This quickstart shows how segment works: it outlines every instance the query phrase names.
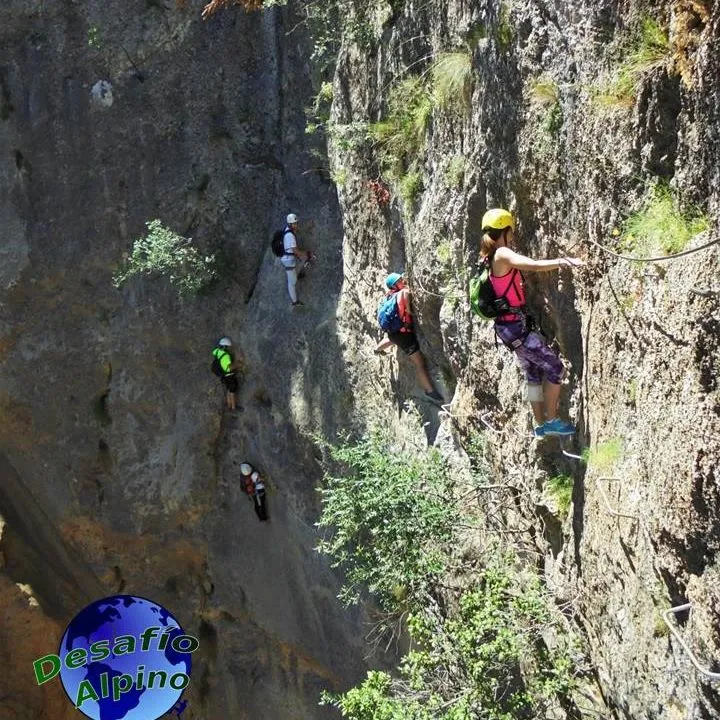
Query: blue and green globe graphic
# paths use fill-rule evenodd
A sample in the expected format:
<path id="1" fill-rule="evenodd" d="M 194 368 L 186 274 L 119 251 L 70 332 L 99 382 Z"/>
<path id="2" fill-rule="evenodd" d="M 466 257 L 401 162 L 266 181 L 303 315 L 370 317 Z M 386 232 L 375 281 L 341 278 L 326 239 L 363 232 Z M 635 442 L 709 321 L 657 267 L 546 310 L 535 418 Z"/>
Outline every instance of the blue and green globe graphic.
<path id="1" fill-rule="evenodd" d="M 73 619 L 62 638 L 58 654 L 62 662 L 61 680 L 70 700 L 87 716 L 96 720 L 156 720 L 166 714 L 178 702 L 189 679 L 191 668 L 191 652 L 197 648 L 197 640 L 185 635 L 177 620 L 163 607 L 147 599 L 129 595 L 117 595 L 93 602 Z"/>

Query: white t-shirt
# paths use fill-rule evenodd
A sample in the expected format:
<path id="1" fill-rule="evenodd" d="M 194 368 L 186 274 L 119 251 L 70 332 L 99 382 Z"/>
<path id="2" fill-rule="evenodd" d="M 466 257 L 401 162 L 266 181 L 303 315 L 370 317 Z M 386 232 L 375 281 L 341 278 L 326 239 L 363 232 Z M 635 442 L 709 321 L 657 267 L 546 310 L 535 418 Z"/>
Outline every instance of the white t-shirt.
<path id="1" fill-rule="evenodd" d="M 290 229 L 286 229 L 283 239 L 284 250 L 286 254 L 281 257 L 281 262 L 285 268 L 295 268 L 297 264 L 297 260 L 295 255 L 291 252 L 297 247 L 297 242 L 295 236 Z"/>
<path id="2" fill-rule="evenodd" d="M 265 487 L 259 474 L 257 471 L 252 473 L 251 478 L 253 481 L 256 491 L 264 490 L 264 486 Z"/>

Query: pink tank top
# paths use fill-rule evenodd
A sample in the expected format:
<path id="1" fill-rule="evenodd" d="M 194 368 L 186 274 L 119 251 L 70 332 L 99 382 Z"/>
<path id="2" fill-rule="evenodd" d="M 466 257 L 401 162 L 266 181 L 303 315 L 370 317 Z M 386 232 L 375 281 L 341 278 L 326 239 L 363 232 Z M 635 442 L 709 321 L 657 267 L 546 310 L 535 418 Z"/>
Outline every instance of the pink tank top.
<path id="1" fill-rule="evenodd" d="M 511 307 L 523 307 L 525 304 L 525 294 L 521 274 L 517 269 L 513 268 L 507 274 L 500 276 L 495 276 L 491 270 L 490 281 L 495 292 L 498 297 L 504 296 Z M 520 319 L 520 315 L 513 313 L 507 313 L 498 317 L 497 320 L 506 321 L 510 321 Z"/>

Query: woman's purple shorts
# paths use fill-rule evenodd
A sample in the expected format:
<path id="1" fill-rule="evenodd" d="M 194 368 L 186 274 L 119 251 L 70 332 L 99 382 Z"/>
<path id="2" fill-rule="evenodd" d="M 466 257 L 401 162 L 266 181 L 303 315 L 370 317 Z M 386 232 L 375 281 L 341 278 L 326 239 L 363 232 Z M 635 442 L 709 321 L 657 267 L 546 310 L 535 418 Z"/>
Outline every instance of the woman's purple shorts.
<path id="1" fill-rule="evenodd" d="M 521 369 L 525 372 L 528 384 L 542 384 L 543 380 L 556 384 L 560 384 L 564 373 L 564 366 L 554 351 L 549 348 L 542 335 L 533 331 L 528 334 L 523 343 L 514 351 Z M 525 330 L 525 324 L 523 319 L 515 322 L 495 324 L 495 329 L 498 337 L 506 346 L 522 336 Z"/>

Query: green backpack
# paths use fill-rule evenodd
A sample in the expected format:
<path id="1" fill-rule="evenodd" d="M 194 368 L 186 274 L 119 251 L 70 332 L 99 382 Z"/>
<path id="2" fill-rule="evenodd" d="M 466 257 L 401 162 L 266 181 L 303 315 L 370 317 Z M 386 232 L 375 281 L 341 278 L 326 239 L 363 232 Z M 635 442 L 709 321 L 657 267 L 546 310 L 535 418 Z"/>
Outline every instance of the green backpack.
<path id="1" fill-rule="evenodd" d="M 490 264 L 491 257 L 484 257 L 479 274 L 470 280 L 469 289 L 470 304 L 472 312 L 485 320 L 492 320 L 509 311 L 510 307 L 505 295 L 497 296 L 490 280 L 491 269 Z M 508 284 L 508 289 L 512 284 L 512 282 Z"/>

